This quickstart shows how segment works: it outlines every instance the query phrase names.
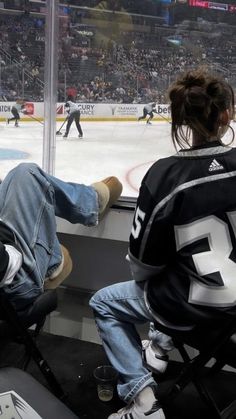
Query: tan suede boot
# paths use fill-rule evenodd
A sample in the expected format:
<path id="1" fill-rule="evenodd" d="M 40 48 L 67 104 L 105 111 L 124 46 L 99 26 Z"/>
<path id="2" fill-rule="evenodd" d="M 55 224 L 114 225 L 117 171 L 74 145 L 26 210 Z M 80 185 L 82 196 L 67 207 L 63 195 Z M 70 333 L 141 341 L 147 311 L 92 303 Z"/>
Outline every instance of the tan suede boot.
<path id="1" fill-rule="evenodd" d="M 107 212 L 110 207 L 117 201 L 121 194 L 123 189 L 123 187 L 119 179 L 114 176 L 110 176 L 99 182 L 93 183 L 92 185 L 96 191 L 98 195 L 99 213 L 99 219 L 101 220 Z"/>
<path id="2" fill-rule="evenodd" d="M 44 289 L 54 289 L 56 288 L 68 277 L 72 270 L 73 265 L 72 262 L 69 252 L 63 245 L 61 245 L 62 255 L 62 262 L 49 278 L 46 278 L 44 284 Z"/>

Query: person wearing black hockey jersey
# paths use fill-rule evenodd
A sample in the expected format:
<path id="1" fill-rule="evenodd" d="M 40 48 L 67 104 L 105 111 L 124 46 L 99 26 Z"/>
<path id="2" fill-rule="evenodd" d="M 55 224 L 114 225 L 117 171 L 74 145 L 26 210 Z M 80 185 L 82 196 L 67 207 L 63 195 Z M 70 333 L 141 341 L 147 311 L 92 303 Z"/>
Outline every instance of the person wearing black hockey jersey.
<path id="1" fill-rule="evenodd" d="M 79 138 L 83 138 L 83 132 L 80 123 L 80 111 L 77 104 L 75 103 L 74 98 L 73 96 L 68 96 L 68 99 L 66 103 L 65 104 L 65 109 L 68 114 L 66 129 L 66 131 L 64 135 L 62 136 L 65 138 L 67 138 L 70 130 L 71 124 L 72 126 L 73 121 L 75 121 L 77 129 L 79 133 Z"/>
<path id="2" fill-rule="evenodd" d="M 119 376 L 117 388 L 119 396 L 127 405 L 116 413 L 110 415 L 108 419 L 124 419 L 132 416 L 133 419 L 165 419 L 165 414 L 157 399 L 156 384 L 151 371 L 164 372 L 168 359 L 167 351 L 173 348 L 172 341 L 170 337 L 153 328 L 155 321 L 173 329 L 184 330 L 221 328 L 228 323 L 230 316 L 236 316 L 236 289 L 235 285 L 236 265 L 236 148 L 224 144 L 222 138 L 230 126 L 230 122 L 234 119 L 234 96 L 232 88 L 226 81 L 199 68 L 181 75 L 170 88 L 169 93 L 172 122 L 172 138 L 176 148 L 181 148 L 173 155 L 155 162 L 143 178 L 137 202 L 129 243 L 128 257 L 133 280 L 112 285 L 97 291 L 90 301 L 101 338 L 109 361 L 118 372 Z M 142 343 L 135 325 L 151 322 L 149 339 Z M 233 140 L 235 131 L 231 130 Z"/>
<path id="3" fill-rule="evenodd" d="M 157 115 L 156 105 L 157 104 L 153 102 L 144 106 L 143 111 L 143 115 L 138 118 L 138 121 L 145 119 L 146 119 L 147 115 L 149 116 L 146 123 L 149 124 L 151 124 L 151 122 L 150 122 L 153 118 L 155 112 Z"/>
<path id="4" fill-rule="evenodd" d="M 20 120 L 20 112 L 24 113 L 28 113 L 27 112 L 25 109 L 25 103 L 23 99 L 17 99 L 15 105 L 13 105 L 11 109 L 11 114 L 12 112 L 13 117 L 7 119 L 7 124 L 14 120 L 15 122 L 15 127 L 18 127 L 19 125 L 18 121 Z"/>

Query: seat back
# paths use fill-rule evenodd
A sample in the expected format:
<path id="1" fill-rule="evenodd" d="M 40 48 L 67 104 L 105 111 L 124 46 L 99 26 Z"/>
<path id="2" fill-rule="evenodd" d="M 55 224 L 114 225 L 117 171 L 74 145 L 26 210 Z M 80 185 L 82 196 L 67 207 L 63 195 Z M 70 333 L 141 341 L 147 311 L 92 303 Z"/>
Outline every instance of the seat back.
<path id="1" fill-rule="evenodd" d="M 46 291 L 35 300 L 33 304 L 29 305 L 24 311 L 17 312 L 13 305 L 9 300 L 8 296 L 1 289 L 0 296 L 1 319 L 0 328 L 0 335 L 5 332 L 4 340 L 6 338 L 16 340 L 24 345 L 28 359 L 25 363 L 24 369 L 26 368 L 31 357 L 32 357 L 46 379 L 54 394 L 61 399 L 65 396 L 63 391 L 55 376 L 47 362 L 42 355 L 28 329 L 32 325 L 36 324 L 36 329 L 40 330 L 41 326 L 42 326 L 47 315 L 57 307 L 57 295 L 56 290 L 50 290 Z"/>
<path id="2" fill-rule="evenodd" d="M 172 337 L 175 346 L 178 350 L 183 360 L 183 366 L 180 372 L 164 396 L 162 402 L 167 405 L 175 397 L 183 391 L 186 386 L 190 383 L 194 384 L 201 398 L 210 409 L 211 418 L 219 419 L 231 419 L 236 417 L 236 402 L 235 400 L 226 406 L 224 410 L 220 409 L 216 401 L 207 388 L 204 378 L 208 377 L 220 371 L 227 364 L 235 368 L 236 366 L 236 319 L 232 318 L 223 324 L 217 324 L 217 328 L 207 325 L 200 327 L 199 326 L 189 331 L 179 331 L 168 328 L 156 323 L 156 329 Z M 190 357 L 185 347 L 185 343 L 200 352 L 196 356 Z M 216 360 L 209 368 L 205 368 L 206 364 L 212 359 Z"/>
<path id="3" fill-rule="evenodd" d="M 155 325 L 156 329 L 172 337 L 174 344 L 178 347 L 181 345 L 186 344 L 202 353 L 202 361 L 206 360 L 205 364 L 209 359 L 214 358 L 224 361 L 224 363 L 234 367 L 236 366 L 236 319 L 231 318 L 221 323 L 217 322 L 217 327 L 207 324 L 203 326 L 198 326 L 188 331 L 178 330 L 166 327 L 156 322 Z"/>
<path id="4" fill-rule="evenodd" d="M 17 313 L 13 305 L 9 300 L 8 296 L 1 289 L 0 296 L 0 337 L 3 337 L 5 339 L 14 339 L 19 332 L 19 327 L 23 326 L 27 328 L 35 324 L 42 326 L 43 325 L 47 315 L 57 308 L 57 294 L 56 290 L 50 290 L 46 291 L 42 294 L 31 304 L 23 310 L 18 312 Z"/>

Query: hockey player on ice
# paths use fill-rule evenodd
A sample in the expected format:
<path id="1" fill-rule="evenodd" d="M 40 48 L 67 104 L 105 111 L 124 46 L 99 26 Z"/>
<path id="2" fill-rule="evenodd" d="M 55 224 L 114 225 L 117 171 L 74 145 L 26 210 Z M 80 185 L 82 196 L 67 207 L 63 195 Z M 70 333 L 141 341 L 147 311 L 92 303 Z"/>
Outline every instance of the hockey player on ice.
<path id="1" fill-rule="evenodd" d="M 14 120 L 15 122 L 15 127 L 18 127 L 19 125 L 18 120 L 19 122 L 20 118 L 19 112 L 26 114 L 27 112 L 24 106 L 25 106 L 25 101 L 22 99 L 17 99 L 15 105 L 13 105 L 11 109 L 11 114 L 12 112 L 13 117 L 7 119 L 7 124 Z"/>
<path id="2" fill-rule="evenodd" d="M 138 122 L 139 121 L 146 118 L 147 116 L 148 115 L 149 115 L 148 119 L 146 123 L 151 125 L 150 119 L 151 120 L 152 120 L 154 116 L 154 113 L 157 113 L 156 106 L 156 105 L 155 101 L 144 106 L 143 111 L 143 115 L 138 118 Z"/>
<path id="3" fill-rule="evenodd" d="M 83 138 L 83 132 L 80 123 L 80 111 L 78 107 L 78 104 L 75 103 L 74 98 L 73 96 L 69 95 L 66 103 L 65 104 L 65 109 L 68 114 L 67 124 L 66 127 L 66 131 L 63 137 L 66 138 L 67 138 L 70 130 L 71 124 L 75 121 L 77 129 L 79 133 L 79 137 L 82 138 Z"/>

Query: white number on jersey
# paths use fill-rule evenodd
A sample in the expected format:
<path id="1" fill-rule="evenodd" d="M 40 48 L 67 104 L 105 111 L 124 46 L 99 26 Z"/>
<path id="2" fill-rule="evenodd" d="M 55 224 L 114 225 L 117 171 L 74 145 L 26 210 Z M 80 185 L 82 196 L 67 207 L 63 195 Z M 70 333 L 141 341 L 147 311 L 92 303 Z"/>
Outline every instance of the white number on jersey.
<path id="1" fill-rule="evenodd" d="M 236 263 L 229 259 L 232 249 L 232 245 L 228 225 L 217 217 L 213 216 L 209 216 L 189 224 L 175 227 L 175 234 L 177 250 L 179 250 L 187 245 L 203 238 L 207 238 L 209 244 L 210 250 L 192 255 L 193 260 L 197 273 L 201 276 L 215 272 L 219 272 L 223 281 L 223 285 L 209 286 L 193 280 L 190 287 L 189 302 L 196 303 L 201 305 L 220 306 L 224 307 L 234 305 L 236 301 Z M 236 212 L 232 212 L 227 214 L 234 231 L 236 234 Z"/>
<path id="2" fill-rule="evenodd" d="M 141 222 L 144 220 L 145 216 L 145 212 L 143 212 L 138 206 L 135 213 L 135 215 L 133 225 L 131 231 L 132 236 L 133 234 L 134 239 L 137 239 L 141 230 Z"/>

